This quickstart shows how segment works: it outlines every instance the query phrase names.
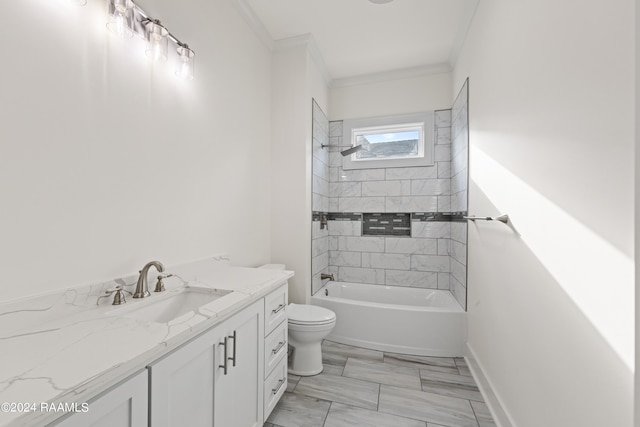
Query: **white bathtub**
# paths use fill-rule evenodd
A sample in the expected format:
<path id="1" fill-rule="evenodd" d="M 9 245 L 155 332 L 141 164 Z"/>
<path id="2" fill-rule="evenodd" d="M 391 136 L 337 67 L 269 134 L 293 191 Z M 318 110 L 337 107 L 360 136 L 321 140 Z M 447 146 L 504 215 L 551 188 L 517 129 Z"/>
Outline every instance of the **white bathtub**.
<path id="1" fill-rule="evenodd" d="M 466 313 L 448 291 L 402 287 L 372 285 L 344 282 L 329 282 L 311 297 L 311 304 L 328 308 L 336 313 L 336 326 L 326 339 L 342 343 L 382 351 L 416 355 L 446 357 L 459 357 L 464 355 L 463 349 L 467 334 L 466 325 Z"/>

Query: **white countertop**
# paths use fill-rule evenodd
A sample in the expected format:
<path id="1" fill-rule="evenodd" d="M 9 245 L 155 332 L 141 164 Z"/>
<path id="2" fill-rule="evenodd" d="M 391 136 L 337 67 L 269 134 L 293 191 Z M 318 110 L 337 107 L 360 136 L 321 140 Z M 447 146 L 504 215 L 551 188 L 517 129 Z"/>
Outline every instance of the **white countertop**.
<path id="1" fill-rule="evenodd" d="M 143 369 L 146 365 L 285 283 L 294 274 L 290 271 L 234 267 L 213 258 L 166 269 L 175 276 L 163 280 L 169 294 L 186 285 L 236 291 L 226 296 L 208 303 L 197 312 L 190 312 L 169 323 L 157 323 L 126 317 L 122 314 L 163 295 L 154 293 L 148 298 L 134 299 L 128 295 L 126 305 L 111 306 L 112 297 L 97 299 L 107 289 L 119 284 L 132 291 L 138 277 L 130 277 L 90 286 L 81 287 L 0 305 L 0 403 L 34 403 L 38 409 L 34 412 L 8 412 L 0 409 L 0 426 L 43 426 L 65 414 L 40 411 L 41 403 L 83 403 L 125 378 Z M 155 269 L 149 275 L 149 289 L 153 291 Z"/>

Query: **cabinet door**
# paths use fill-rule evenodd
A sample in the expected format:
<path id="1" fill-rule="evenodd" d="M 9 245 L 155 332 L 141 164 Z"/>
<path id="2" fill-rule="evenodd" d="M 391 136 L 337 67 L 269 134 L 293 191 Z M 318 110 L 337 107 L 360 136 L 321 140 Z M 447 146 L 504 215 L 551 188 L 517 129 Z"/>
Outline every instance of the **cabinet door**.
<path id="1" fill-rule="evenodd" d="M 214 406 L 214 367 L 215 359 L 214 355 L 217 338 L 216 328 L 199 336 L 148 367 L 150 374 L 150 425 L 154 427 L 173 427 L 178 426 L 201 427 L 209 427 L 213 426 Z"/>
<path id="2" fill-rule="evenodd" d="M 226 322 L 215 330 L 222 332 L 218 337 L 221 344 L 227 336 L 227 346 L 218 345 L 216 352 L 215 400 L 214 427 L 259 427 L 263 426 L 263 387 L 264 363 L 263 359 L 264 343 L 264 302 L 260 300 Z M 227 374 L 220 365 L 224 366 L 226 349 Z"/>
<path id="3" fill-rule="evenodd" d="M 144 370 L 110 389 L 88 402 L 88 411 L 75 413 L 58 422 L 49 425 L 59 427 L 143 427 L 148 425 L 148 380 L 147 371 Z"/>

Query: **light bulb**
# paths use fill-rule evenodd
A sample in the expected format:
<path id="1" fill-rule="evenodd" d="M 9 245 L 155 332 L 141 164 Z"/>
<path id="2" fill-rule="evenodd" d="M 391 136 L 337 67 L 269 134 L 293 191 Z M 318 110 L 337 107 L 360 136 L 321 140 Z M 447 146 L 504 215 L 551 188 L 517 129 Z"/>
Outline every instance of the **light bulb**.
<path id="1" fill-rule="evenodd" d="M 146 54 L 155 61 L 163 62 L 167 60 L 168 48 L 168 32 L 165 27 L 161 25 L 160 21 L 157 20 L 147 23 L 147 45 Z"/>
<path id="2" fill-rule="evenodd" d="M 131 0 L 113 0 L 113 11 L 110 17 L 110 21 L 106 24 L 109 31 L 122 38 L 131 38 L 133 35 L 133 4 Z"/>
<path id="3" fill-rule="evenodd" d="M 192 80 L 194 77 L 194 58 L 195 54 L 194 51 L 189 48 L 185 43 L 177 48 L 177 52 L 179 56 L 177 68 L 175 72 L 176 76 L 182 79 L 187 80 Z"/>

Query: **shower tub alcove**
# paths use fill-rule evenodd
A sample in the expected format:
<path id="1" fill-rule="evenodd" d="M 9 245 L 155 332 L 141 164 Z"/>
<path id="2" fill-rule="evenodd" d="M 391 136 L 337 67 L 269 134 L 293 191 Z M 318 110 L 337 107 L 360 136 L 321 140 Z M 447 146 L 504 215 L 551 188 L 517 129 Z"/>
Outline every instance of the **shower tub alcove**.
<path id="1" fill-rule="evenodd" d="M 334 311 L 338 320 L 335 327 L 326 339 L 337 342 L 377 350 L 405 354 L 440 357 L 459 357 L 464 355 L 464 346 L 467 334 L 466 325 L 466 313 L 454 298 L 449 291 L 392 286 L 374 286 L 356 283 L 330 281 L 311 297 L 311 303 Z"/>

